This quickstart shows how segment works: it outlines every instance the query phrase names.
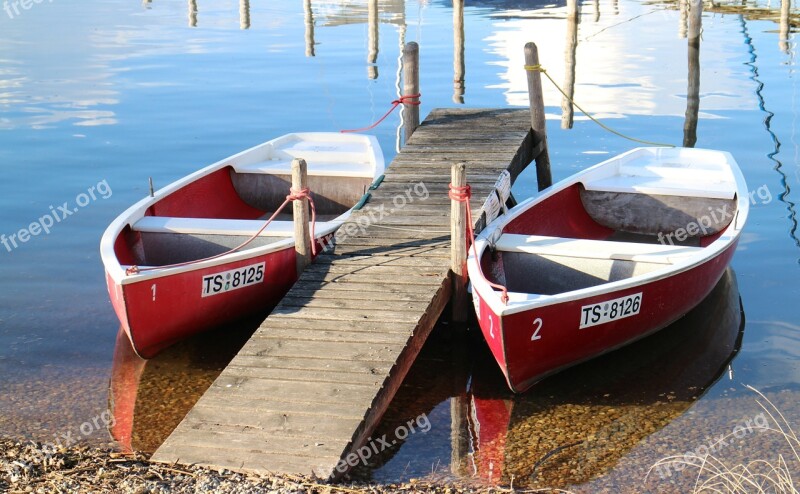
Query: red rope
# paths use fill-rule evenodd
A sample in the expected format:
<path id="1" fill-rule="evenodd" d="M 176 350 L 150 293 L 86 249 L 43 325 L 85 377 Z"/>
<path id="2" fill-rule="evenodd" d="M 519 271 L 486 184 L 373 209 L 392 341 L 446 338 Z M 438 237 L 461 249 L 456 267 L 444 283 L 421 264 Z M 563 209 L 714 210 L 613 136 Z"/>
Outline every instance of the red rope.
<path id="1" fill-rule="evenodd" d="M 377 121 L 370 126 L 358 129 L 344 130 L 339 131 L 342 133 L 348 133 L 361 132 L 373 129 L 389 116 L 400 104 L 405 104 L 413 106 L 417 106 L 421 104 L 419 100 L 421 93 L 411 95 L 402 95 L 399 99 L 392 101 L 392 107 Z"/>
<path id="2" fill-rule="evenodd" d="M 261 234 L 283 209 L 289 203 L 296 200 L 308 199 L 311 209 L 311 227 L 310 231 L 312 255 L 316 255 L 315 225 L 316 219 L 315 205 L 308 188 L 298 189 L 290 188 L 290 193 L 283 202 L 258 231 L 243 243 L 225 252 L 212 256 L 200 259 L 184 262 L 160 266 L 144 267 L 132 266 L 125 270 L 127 275 L 137 274 L 143 271 L 147 271 L 187 266 L 198 263 L 219 258 L 239 250 L 250 244 Z"/>
<path id="3" fill-rule="evenodd" d="M 482 279 L 492 287 L 501 290 L 501 301 L 506 305 L 509 299 L 507 289 L 505 286 L 491 282 L 487 279 L 482 270 L 481 261 L 477 254 L 477 250 L 475 246 L 475 237 L 472 225 L 473 225 L 469 200 L 471 197 L 471 188 L 468 184 L 462 187 L 456 186 L 450 183 L 448 195 L 451 200 L 466 203 L 467 229 L 467 233 L 476 262 L 478 271 Z"/>

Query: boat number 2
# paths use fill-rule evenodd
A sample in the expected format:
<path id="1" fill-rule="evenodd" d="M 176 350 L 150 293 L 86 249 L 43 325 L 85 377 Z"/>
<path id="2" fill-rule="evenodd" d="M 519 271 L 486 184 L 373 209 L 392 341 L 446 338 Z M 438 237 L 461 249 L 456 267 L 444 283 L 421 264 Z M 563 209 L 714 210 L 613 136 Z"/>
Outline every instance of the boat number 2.
<path id="1" fill-rule="evenodd" d="M 534 341 L 542 339 L 542 336 L 539 334 L 541 329 L 543 325 L 543 322 L 541 318 L 536 318 L 533 322 L 533 324 L 535 328 L 530 341 Z"/>
<path id="2" fill-rule="evenodd" d="M 156 299 L 156 284 L 154 284 L 151 286 L 152 296 L 153 296 L 152 300 L 155 301 Z"/>

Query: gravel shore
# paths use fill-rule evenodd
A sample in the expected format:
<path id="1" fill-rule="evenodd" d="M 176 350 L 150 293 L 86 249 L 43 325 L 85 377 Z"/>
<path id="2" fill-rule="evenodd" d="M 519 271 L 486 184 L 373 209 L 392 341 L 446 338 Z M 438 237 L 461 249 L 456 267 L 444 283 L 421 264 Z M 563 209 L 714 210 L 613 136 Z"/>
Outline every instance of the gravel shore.
<path id="1" fill-rule="evenodd" d="M 50 493 L 54 492 L 134 494 L 187 493 L 211 493 L 228 494 L 273 493 L 277 494 L 304 493 L 336 494 L 343 493 L 373 493 L 377 494 L 393 492 L 418 493 L 464 494 L 494 492 L 511 492 L 507 489 L 451 484 L 446 481 L 436 482 L 430 481 L 383 485 L 351 484 L 328 484 L 318 479 L 296 476 L 254 476 L 223 470 L 219 471 L 198 467 L 172 466 L 151 463 L 141 454 L 123 454 L 97 448 L 77 447 L 50 453 L 40 443 L 0 440 L 0 492 L 17 493 Z"/>

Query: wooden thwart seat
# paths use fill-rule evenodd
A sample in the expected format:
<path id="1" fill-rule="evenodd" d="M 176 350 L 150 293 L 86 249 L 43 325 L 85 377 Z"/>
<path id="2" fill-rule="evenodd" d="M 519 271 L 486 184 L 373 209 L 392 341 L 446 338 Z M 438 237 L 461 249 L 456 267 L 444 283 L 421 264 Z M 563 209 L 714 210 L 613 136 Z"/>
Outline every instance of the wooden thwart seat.
<path id="1" fill-rule="evenodd" d="M 355 161 L 351 162 L 317 161 L 309 161 L 308 176 L 345 177 L 361 177 L 372 178 L 374 173 L 371 165 Z M 245 164 L 237 164 L 233 166 L 234 170 L 238 173 L 249 173 L 279 175 L 290 175 L 292 159 L 284 160 L 269 160 L 260 162 Z"/>
<path id="2" fill-rule="evenodd" d="M 673 264 L 681 259 L 701 251 L 701 247 L 676 246 L 670 245 L 578 239 L 569 238 L 513 234 L 502 234 L 493 247 L 499 251 L 596 259 L 603 259 L 635 261 L 663 264 Z"/>
<path id="3" fill-rule="evenodd" d="M 132 230 L 150 233 L 170 233 L 204 235 L 252 236 L 264 225 L 265 220 L 251 220 L 204 218 L 191 218 L 148 216 L 142 218 L 132 225 Z M 259 236 L 270 236 L 291 237 L 294 233 L 293 221 L 272 221 Z M 324 223 L 317 223 L 317 230 L 324 228 Z"/>

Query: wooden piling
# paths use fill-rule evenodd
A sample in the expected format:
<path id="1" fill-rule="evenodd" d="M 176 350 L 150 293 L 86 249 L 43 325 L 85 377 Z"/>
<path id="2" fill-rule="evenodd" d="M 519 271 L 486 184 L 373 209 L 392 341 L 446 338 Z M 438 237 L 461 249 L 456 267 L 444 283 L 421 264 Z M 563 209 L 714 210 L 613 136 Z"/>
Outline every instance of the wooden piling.
<path id="1" fill-rule="evenodd" d="M 574 116 L 574 109 L 572 98 L 574 98 L 576 69 L 576 50 L 578 42 L 577 36 L 579 20 L 579 9 L 578 0 L 567 0 L 567 22 L 565 56 L 565 75 L 564 90 L 567 96 L 562 98 L 562 111 L 561 128 L 570 130 L 573 126 Z"/>
<path id="2" fill-rule="evenodd" d="M 785 53 L 790 53 L 789 36 L 790 38 L 790 20 L 791 0 L 781 0 L 780 20 L 779 37 L 779 48 Z"/>
<path id="3" fill-rule="evenodd" d="M 419 76 L 419 45 L 415 42 L 410 42 L 404 45 L 403 54 L 403 62 L 404 84 L 403 95 L 415 95 L 420 93 Z M 407 143 L 413 133 L 419 125 L 420 119 L 419 105 L 415 104 L 411 104 L 407 102 L 403 104 L 403 118 L 405 134 L 405 138 L 404 142 Z M 419 101 L 418 98 L 412 101 Z"/>
<path id="4" fill-rule="evenodd" d="M 687 104 L 685 116 L 683 147 L 694 147 L 697 140 L 697 129 L 699 109 L 700 73 L 700 64 L 699 60 L 700 50 L 700 37 L 702 25 L 702 0 L 690 0 L 688 24 L 688 47 Z"/>
<path id="5" fill-rule="evenodd" d="M 536 160 L 537 182 L 539 191 L 552 185 L 552 179 L 547 141 L 545 111 L 540 71 L 530 69 L 530 67 L 539 67 L 538 50 L 534 42 L 528 42 L 525 46 L 525 64 L 528 68 L 527 73 L 529 99 L 531 118 L 531 127 L 536 141 L 534 145 L 542 147 Z"/>
<path id="6" fill-rule="evenodd" d="M 188 0 L 188 23 L 190 27 L 197 27 L 197 15 L 198 11 L 197 4 L 197 0 Z"/>
<path id="7" fill-rule="evenodd" d="M 313 12 L 311 2 L 311 0 L 304 0 L 304 11 L 305 33 L 305 53 L 306 57 L 315 57 L 315 45 L 314 22 Z"/>
<path id="8" fill-rule="evenodd" d="M 296 263 L 298 276 L 303 272 L 305 268 L 311 261 L 311 243 L 309 227 L 309 207 L 307 199 L 293 201 L 293 214 L 296 258 Z M 307 178 L 307 164 L 305 160 L 298 158 L 292 161 L 291 172 L 292 170 L 292 189 L 299 191 L 306 188 L 308 183 Z"/>
<path id="9" fill-rule="evenodd" d="M 251 25 L 250 22 L 250 0 L 240 0 L 239 8 L 240 12 L 240 29 L 245 30 L 249 29 Z"/>
<path id="10" fill-rule="evenodd" d="M 453 273 L 452 308 L 452 321 L 461 323 L 466 322 L 468 315 L 467 279 L 466 264 L 467 253 L 466 212 L 467 203 L 451 199 L 451 269 Z M 451 183 L 453 187 L 463 187 L 467 184 L 466 179 L 466 165 L 463 161 L 451 165 Z"/>
<path id="11" fill-rule="evenodd" d="M 378 69 L 376 64 L 379 51 L 379 17 L 378 0 L 369 0 L 368 5 L 368 42 L 369 50 L 367 59 L 368 65 L 368 78 L 373 80 L 378 78 Z"/>
<path id="12" fill-rule="evenodd" d="M 465 59 L 464 16 L 464 0 L 453 0 L 453 19 L 454 41 L 454 78 L 453 82 L 454 86 L 453 103 L 464 104 L 465 80 Z"/>

